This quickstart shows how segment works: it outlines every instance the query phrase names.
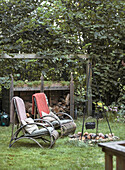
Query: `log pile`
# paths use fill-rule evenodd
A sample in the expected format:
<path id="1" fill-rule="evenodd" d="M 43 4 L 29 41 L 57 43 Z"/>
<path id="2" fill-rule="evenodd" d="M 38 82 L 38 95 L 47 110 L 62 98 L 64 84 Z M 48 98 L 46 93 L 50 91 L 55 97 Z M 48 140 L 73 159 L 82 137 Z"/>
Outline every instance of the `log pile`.
<path id="1" fill-rule="evenodd" d="M 51 111 L 55 113 L 61 112 L 70 113 L 70 103 L 69 94 L 67 94 L 67 95 L 60 98 L 59 99 L 58 101 L 54 100 L 52 100 L 51 105 Z"/>
<path id="2" fill-rule="evenodd" d="M 71 95 L 67 94 L 65 97 L 65 95 L 59 98 L 60 99 L 54 98 L 56 99 L 51 100 L 50 110 L 55 113 L 62 112 L 66 113 L 70 113 L 70 101 L 69 96 Z M 25 102 L 25 104 L 26 112 L 29 113 L 30 116 L 32 112 L 32 103 L 28 102 Z"/>
<path id="3" fill-rule="evenodd" d="M 25 106 L 27 117 L 30 117 L 32 113 L 32 103 L 28 102 L 25 102 Z"/>

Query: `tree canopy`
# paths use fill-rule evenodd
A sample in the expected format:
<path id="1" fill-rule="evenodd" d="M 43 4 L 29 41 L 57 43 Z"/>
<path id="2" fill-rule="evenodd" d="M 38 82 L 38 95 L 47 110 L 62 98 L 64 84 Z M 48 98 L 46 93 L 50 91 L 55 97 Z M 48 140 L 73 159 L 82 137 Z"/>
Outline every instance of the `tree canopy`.
<path id="1" fill-rule="evenodd" d="M 98 1 L 90 0 L 91 1 L 83 0 L 55 0 L 57 1 L 50 0 L 46 1 L 32 0 L 16 0 L 3 0 L 0 3 L 0 53 L 36 53 L 48 57 L 46 56 L 56 57 L 56 59 L 61 58 L 68 54 L 73 54 L 75 55 L 79 53 L 84 54 L 88 54 L 92 61 L 93 66 L 96 79 L 99 86 L 100 93 L 104 101 L 107 105 L 112 103 L 114 101 L 117 103 L 125 104 L 125 94 L 124 96 L 125 88 L 125 67 L 120 63 L 125 60 L 125 34 L 124 36 L 125 28 L 125 2 L 122 0 L 96 0 Z M 79 64 L 77 65 L 76 61 L 73 57 L 68 64 L 62 66 L 68 68 L 73 62 L 76 64 L 72 64 L 75 68 L 79 66 Z M 98 100 L 98 96 L 96 88 L 96 83 L 95 85 L 93 81 L 93 99 Z M 7 74 L 1 68 L 3 75 Z M 77 77 L 80 77 L 81 72 L 78 72 Z M 53 75 L 55 74 L 55 70 L 53 68 Z M 71 68 L 75 73 L 75 69 Z M 65 60 L 60 60 L 61 63 Z"/>

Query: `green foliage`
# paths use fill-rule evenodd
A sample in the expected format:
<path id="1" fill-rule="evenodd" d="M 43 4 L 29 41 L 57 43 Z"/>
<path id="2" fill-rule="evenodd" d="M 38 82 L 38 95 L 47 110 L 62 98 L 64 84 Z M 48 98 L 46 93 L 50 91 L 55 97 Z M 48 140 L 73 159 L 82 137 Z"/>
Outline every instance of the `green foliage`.
<path id="1" fill-rule="evenodd" d="M 49 55 L 53 53 L 53 55 L 58 54 L 63 45 L 62 44 L 66 43 L 66 39 L 62 37 L 60 32 L 59 34 L 60 29 L 59 29 L 55 26 L 54 25 L 54 18 L 58 17 L 60 8 L 58 10 L 57 6 L 59 6 L 58 3 L 53 3 L 50 1 L 41 3 L 41 2 L 33 0 L 32 2 L 30 1 L 20 1 L 8 0 L 10 1 L 3 0 L 0 4 L 1 13 L 0 14 L 1 34 L 0 41 L 0 45 L 3 52 L 18 53 L 19 51 L 22 52 L 30 53 L 34 52 L 35 53 L 41 54 Z M 57 46 L 58 43 L 58 48 Z"/>
<path id="2" fill-rule="evenodd" d="M 122 0 L 113 2 L 109 0 L 107 4 L 106 0 L 96 2 L 92 0 L 88 2 L 88 1 L 62 1 L 60 0 L 52 2 L 53 1 L 44 1 L 43 3 L 33 0 L 32 2 L 28 1 L 17 1 L 11 0 L 7 1 L 3 0 L 0 5 L 1 11 L 0 16 L 1 30 L 0 45 L 2 50 L 6 52 L 21 52 L 32 53 L 32 52 L 49 56 L 60 55 L 60 53 L 69 54 L 67 53 L 78 52 L 82 53 L 86 52 L 90 54 L 99 55 L 102 53 L 104 55 L 116 53 L 120 53 L 120 56 L 123 57 L 124 39 L 124 3 Z"/>
<path id="3" fill-rule="evenodd" d="M 125 90 L 124 86 L 125 78 L 125 68 L 121 63 L 125 55 L 124 51 L 125 49 L 125 23 L 124 16 L 125 2 L 122 0 L 116 1 L 108 0 L 100 0 L 96 1 L 92 0 L 88 1 L 87 0 L 81 1 L 82 0 L 73 1 L 69 0 L 45 1 L 42 2 L 34 0 L 30 1 L 25 1 L 3 0 L 0 4 L 0 26 L 1 24 L 0 33 L 0 53 L 22 53 L 35 53 L 46 58 L 50 57 L 50 59 L 39 61 L 41 60 L 21 61 L 9 60 L 0 62 L 1 69 L 0 76 L 8 76 L 10 73 L 15 74 L 20 74 L 21 77 L 15 76 L 15 79 L 28 80 L 39 80 L 42 71 L 45 80 L 62 80 L 69 81 L 71 70 L 74 74 L 74 81 L 76 85 L 76 95 L 82 98 L 83 94 L 81 92 L 80 86 L 85 86 L 83 79 L 80 82 L 81 77 L 85 74 L 85 69 L 82 71 L 82 65 L 75 55 L 76 53 L 87 54 L 92 59 L 97 85 L 93 79 L 92 90 L 94 103 L 100 100 L 97 88 L 98 85 L 102 100 L 106 105 L 110 105 L 113 102 L 120 105 L 125 104 L 125 95 L 124 97 Z M 72 54 L 76 57 L 67 58 L 67 54 Z M 81 96 L 77 94 L 81 94 Z"/>
<path id="4" fill-rule="evenodd" d="M 17 80 L 19 81 L 14 81 L 14 87 L 23 87 L 27 86 L 32 87 L 36 87 L 41 85 L 41 81 L 27 81 Z M 68 81 L 44 81 L 44 86 L 53 86 L 51 85 L 60 86 L 69 86 L 70 82 Z"/>
<path id="5" fill-rule="evenodd" d="M 10 85 L 10 81 L 11 83 L 10 78 L 11 77 L 0 77 L 0 85 L 8 89 L 9 89 Z"/>
<path id="6" fill-rule="evenodd" d="M 41 81 L 33 81 L 33 86 L 37 86 L 41 84 Z"/>
<path id="7" fill-rule="evenodd" d="M 20 80 L 18 81 L 14 81 L 14 86 L 23 87 L 25 83 L 26 82 L 24 82 Z"/>
<path id="8" fill-rule="evenodd" d="M 125 116 L 121 115 L 120 115 L 116 117 L 115 120 L 116 122 L 121 123 L 119 122 L 125 123 Z"/>

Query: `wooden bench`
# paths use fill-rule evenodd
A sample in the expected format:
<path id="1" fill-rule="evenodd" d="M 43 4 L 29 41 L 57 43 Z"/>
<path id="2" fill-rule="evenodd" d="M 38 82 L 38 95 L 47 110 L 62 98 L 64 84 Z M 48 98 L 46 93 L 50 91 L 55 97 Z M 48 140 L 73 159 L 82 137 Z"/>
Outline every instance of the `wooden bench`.
<path id="1" fill-rule="evenodd" d="M 116 170 L 125 170 L 125 140 L 123 141 L 111 142 L 103 143 L 99 143 L 98 146 L 101 147 L 102 147 L 102 151 L 105 152 L 105 170 L 113 170 L 113 156 L 116 156 Z"/>

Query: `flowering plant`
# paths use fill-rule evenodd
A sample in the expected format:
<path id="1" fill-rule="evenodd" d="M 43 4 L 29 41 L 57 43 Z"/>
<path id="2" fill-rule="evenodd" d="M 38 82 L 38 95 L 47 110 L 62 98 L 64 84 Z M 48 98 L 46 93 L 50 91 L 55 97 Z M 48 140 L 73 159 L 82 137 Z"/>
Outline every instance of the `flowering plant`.
<path id="1" fill-rule="evenodd" d="M 98 112 L 96 111 L 101 111 L 105 110 L 108 111 L 108 107 L 105 105 L 106 104 L 101 101 L 97 101 L 99 102 L 93 102 L 94 105 L 95 103 L 95 111 Z"/>
<path id="2" fill-rule="evenodd" d="M 118 111 L 118 107 L 114 106 L 115 107 L 108 106 L 108 111 L 110 111 L 114 113 L 117 113 Z"/>

